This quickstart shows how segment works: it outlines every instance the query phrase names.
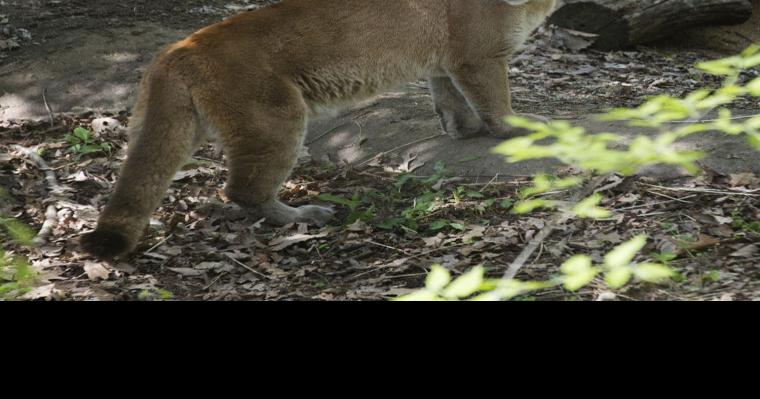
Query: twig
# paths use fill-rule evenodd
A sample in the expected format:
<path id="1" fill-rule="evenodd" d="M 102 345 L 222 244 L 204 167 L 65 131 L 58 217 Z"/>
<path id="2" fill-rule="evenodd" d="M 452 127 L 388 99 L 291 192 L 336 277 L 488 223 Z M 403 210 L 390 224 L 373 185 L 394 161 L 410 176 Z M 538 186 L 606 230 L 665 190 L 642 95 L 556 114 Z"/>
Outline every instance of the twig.
<path id="1" fill-rule="evenodd" d="M 670 200 L 657 202 L 638 205 L 621 208 L 613 209 L 616 212 L 626 211 L 631 210 L 654 207 L 654 206 L 667 204 L 679 201 L 674 199 L 675 200 Z M 683 197 L 682 200 L 690 199 L 698 196 L 696 195 L 688 195 L 690 196 Z"/>
<path id="2" fill-rule="evenodd" d="M 481 193 L 482 193 L 489 187 L 498 179 L 499 175 L 499 173 L 495 173 L 497 174 L 484 186 L 478 191 Z"/>
<path id="3" fill-rule="evenodd" d="M 539 249 L 548 236 L 552 234 L 557 229 L 559 225 L 565 222 L 570 216 L 564 212 L 560 212 L 555 214 L 552 218 L 537 235 L 533 238 L 529 244 L 510 265 L 503 277 L 504 281 L 513 279 L 537 249 Z M 589 195 L 603 182 L 611 175 L 606 175 L 595 178 L 585 186 L 578 189 L 571 199 L 572 202 L 578 202 Z"/>
<path id="4" fill-rule="evenodd" d="M 45 220 L 42 226 L 36 236 L 33 240 L 33 243 L 37 245 L 42 245 L 46 243 L 48 237 L 52 234 L 53 230 L 59 221 L 57 217 L 58 213 L 55 205 L 49 205 L 46 210 L 45 215 Z"/>
<path id="5" fill-rule="evenodd" d="M 59 185 L 54 171 L 49 166 L 43 158 L 38 155 L 36 151 L 28 148 L 16 145 L 14 148 L 29 158 L 44 172 L 49 191 L 54 195 L 62 194 L 65 191 L 63 187 Z M 53 204 L 49 204 L 45 213 L 45 219 L 41 228 L 33 240 L 34 244 L 39 246 L 44 244 L 52 233 L 58 222 L 57 213 L 57 207 Z"/>
<path id="6" fill-rule="evenodd" d="M 29 158 L 44 172 L 46 181 L 51 192 L 55 194 L 59 194 L 65 191 L 63 187 L 59 185 L 54 170 L 49 167 L 49 166 L 43 158 L 37 154 L 36 150 L 17 145 L 14 148 Z"/>
<path id="7" fill-rule="evenodd" d="M 47 100 L 46 96 L 47 88 L 43 88 L 42 95 L 44 104 L 48 113 L 50 120 L 51 127 L 53 127 L 55 124 L 54 118 L 54 114 Z"/>
<path id="8" fill-rule="evenodd" d="M 390 246 L 372 241 L 370 240 L 365 240 L 366 243 L 393 250 L 401 253 L 407 256 L 410 256 L 415 257 L 415 255 L 410 254 L 404 250 Z"/>
<path id="9" fill-rule="evenodd" d="M 539 252 L 531 263 L 531 265 L 533 265 L 537 263 L 540 259 L 544 251 L 545 246 L 543 242 L 542 242 L 539 248 Z"/>
<path id="10" fill-rule="evenodd" d="M 680 121 L 673 121 L 667 122 L 674 124 L 689 124 L 709 122 L 716 122 L 722 119 L 708 119 L 701 118 L 697 119 Z M 760 114 L 753 114 L 755 115 L 736 116 L 728 119 L 731 120 L 739 120 L 748 119 L 760 116 Z"/>
<path id="11" fill-rule="evenodd" d="M 366 243 L 378 246 L 396 251 L 404 255 L 414 259 L 420 259 L 425 256 L 434 253 L 447 250 L 462 247 L 470 244 L 463 243 L 455 244 L 447 246 L 437 248 L 422 252 L 417 254 L 411 253 L 405 250 L 379 243 L 369 240 L 365 240 Z"/>
<path id="12" fill-rule="evenodd" d="M 269 280 L 272 280 L 273 278 L 262 273 L 257 271 L 249 266 L 241 262 L 230 255 L 229 254 L 225 254 L 225 256 L 234 262 L 238 265 L 246 269 L 256 275 Z"/>
<path id="13" fill-rule="evenodd" d="M 455 244 L 426 251 L 417 255 L 415 255 L 415 257 L 419 257 L 432 254 L 433 253 L 461 247 L 464 246 L 469 245 L 471 244 L 462 243 L 458 243 L 460 244 Z"/>
<path id="14" fill-rule="evenodd" d="M 203 288 L 204 291 L 207 291 L 220 280 L 220 279 L 228 274 L 227 272 L 223 272 L 213 280 L 207 285 L 204 287 Z"/>
<path id="15" fill-rule="evenodd" d="M 739 191 L 727 191 L 711 189 L 688 188 L 674 187 L 666 187 L 662 186 L 642 183 L 647 186 L 669 191 L 686 192 L 692 192 L 709 194 L 716 195 L 742 196 L 755 197 L 760 196 L 760 194 L 754 194 L 760 192 L 760 189 L 753 190 Z"/>
<path id="16" fill-rule="evenodd" d="M 305 143 L 306 146 L 308 146 L 315 143 L 319 141 L 326 136 L 337 130 L 342 127 L 346 125 L 342 124 L 340 125 L 327 130 L 315 138 Z"/>
<path id="17" fill-rule="evenodd" d="M 676 198 L 660 193 L 658 193 L 654 191 L 648 190 L 649 193 L 654 195 L 659 196 L 670 199 L 670 200 L 687 204 L 693 204 L 693 202 L 687 201 L 683 199 L 680 199 Z"/>
<path id="18" fill-rule="evenodd" d="M 171 234 L 165 238 L 143 253 L 143 255 L 147 255 L 151 253 L 156 249 L 163 245 L 168 241 L 174 237 L 174 234 Z"/>
<path id="19" fill-rule="evenodd" d="M 369 163 L 373 160 L 379 157 L 390 154 L 408 147 L 418 144 L 441 137 L 448 135 L 445 133 L 439 133 L 438 135 L 431 136 L 415 141 L 405 144 L 384 152 L 382 152 L 358 164 L 359 167 L 363 166 Z"/>
<path id="20" fill-rule="evenodd" d="M 559 221 L 564 219 L 566 216 L 560 212 L 561 217 L 556 217 L 550 221 L 538 235 L 536 235 L 526 248 L 521 253 L 510 265 L 504 275 L 502 279 L 509 280 L 513 279 L 532 255 L 541 245 L 546 238 L 556 229 L 559 224 Z"/>

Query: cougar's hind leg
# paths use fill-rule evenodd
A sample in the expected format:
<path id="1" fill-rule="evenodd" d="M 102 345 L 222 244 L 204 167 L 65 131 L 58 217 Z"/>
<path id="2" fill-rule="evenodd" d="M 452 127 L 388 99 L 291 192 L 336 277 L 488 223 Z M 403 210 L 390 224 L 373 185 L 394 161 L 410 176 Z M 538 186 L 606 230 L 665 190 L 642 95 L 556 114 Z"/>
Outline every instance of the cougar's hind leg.
<path id="1" fill-rule="evenodd" d="M 229 168 L 229 178 L 225 191 L 228 198 L 250 211 L 257 217 L 265 217 L 270 224 L 282 225 L 295 222 L 312 224 L 320 226 L 326 224 L 333 215 L 332 209 L 318 206 L 291 207 L 277 200 L 278 192 L 295 165 L 302 145 L 306 129 L 307 109 L 299 91 L 292 85 L 286 82 L 279 82 L 272 77 L 255 97 L 239 98 L 231 103 L 211 103 L 209 117 L 221 136 Z"/>
<path id="2" fill-rule="evenodd" d="M 442 127 L 453 139 L 464 139 L 479 136 L 486 135 L 490 132 L 484 123 L 472 109 L 465 98 L 454 85 L 450 78 L 446 77 L 429 78 L 429 84 L 434 104 L 434 110 L 439 116 Z"/>

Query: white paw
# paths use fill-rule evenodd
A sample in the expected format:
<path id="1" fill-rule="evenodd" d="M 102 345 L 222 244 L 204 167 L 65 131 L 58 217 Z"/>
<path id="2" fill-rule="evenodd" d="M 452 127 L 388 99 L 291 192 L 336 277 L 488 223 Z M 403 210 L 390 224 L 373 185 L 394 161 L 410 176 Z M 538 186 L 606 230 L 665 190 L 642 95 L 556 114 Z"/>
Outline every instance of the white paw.
<path id="1" fill-rule="evenodd" d="M 320 227 L 326 225 L 334 216 L 335 212 L 332 208 L 313 205 L 306 205 L 297 208 L 299 213 L 298 220 L 299 222 L 312 224 Z"/>

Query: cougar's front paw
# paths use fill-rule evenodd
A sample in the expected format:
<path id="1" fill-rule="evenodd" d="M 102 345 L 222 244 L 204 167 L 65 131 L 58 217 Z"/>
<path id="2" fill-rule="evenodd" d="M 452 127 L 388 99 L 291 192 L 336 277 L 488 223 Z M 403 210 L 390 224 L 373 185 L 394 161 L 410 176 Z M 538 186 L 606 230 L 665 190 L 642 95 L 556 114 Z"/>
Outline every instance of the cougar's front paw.
<path id="1" fill-rule="evenodd" d="M 299 213 L 298 222 L 307 223 L 321 227 L 327 224 L 334 216 L 335 212 L 332 208 L 313 205 L 306 205 L 297 208 Z"/>
<path id="2" fill-rule="evenodd" d="M 439 114 L 442 128 L 448 135 L 454 139 L 459 140 L 488 135 L 490 132 L 486 125 L 478 119 L 473 117 L 464 116 L 446 112 L 440 112 Z"/>

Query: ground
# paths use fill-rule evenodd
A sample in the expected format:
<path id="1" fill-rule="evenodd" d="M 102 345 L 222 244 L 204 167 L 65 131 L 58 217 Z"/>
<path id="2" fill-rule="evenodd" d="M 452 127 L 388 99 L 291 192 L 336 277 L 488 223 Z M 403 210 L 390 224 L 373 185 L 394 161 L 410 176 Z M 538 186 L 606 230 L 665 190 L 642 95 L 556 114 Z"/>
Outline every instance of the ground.
<path id="1" fill-rule="evenodd" d="M 489 137 L 456 142 L 441 134 L 424 82 L 415 82 L 351 108 L 334 117 L 311 121 L 307 142 L 308 152 L 281 196 L 292 203 L 332 202 L 340 212 L 335 222 L 322 230 L 290 225 L 276 230 L 248 219 L 221 194 L 226 175 L 222 158 L 208 146 L 178 175 L 136 255 L 112 264 L 97 262 L 78 251 L 76 237 L 91 228 L 115 180 L 126 140 L 123 130 L 140 75 L 156 49 L 233 12 L 267 2 L 191 1 L 97 1 L 0 1 L 0 50 L 0 90 L 0 185 L 8 193 L 0 211 L 40 230 L 45 219 L 56 221 L 47 244 L 34 249 L 7 243 L 4 249 L 27 256 L 41 274 L 28 298 L 100 299 L 378 299 L 392 297 L 421 286 L 429 266 L 438 262 L 457 274 L 481 263 L 497 277 L 546 225 L 550 214 L 513 215 L 508 210 L 518 191 L 535 172 L 571 173 L 550 160 L 510 164 L 488 151 L 500 142 Z M 680 272 L 678 280 L 664 286 L 634 285 L 613 295 L 622 299 L 760 299 L 757 240 L 760 236 L 756 153 L 741 139 L 706 133 L 683 143 L 684 147 L 706 150 L 709 155 L 701 164 L 706 172 L 695 180 L 674 169 L 656 168 L 640 176 L 606 181 L 605 205 L 616 210 L 615 217 L 605 221 L 573 221 L 547 239 L 517 277 L 523 279 L 544 279 L 556 274 L 558 265 L 575 253 L 588 253 L 598 260 L 612 247 L 637 234 L 648 232 L 651 239 L 645 255 L 663 261 L 662 253 L 673 252 L 677 257 L 665 260 Z M 612 107 L 639 105 L 645 97 L 663 93 L 681 95 L 718 81 L 693 69 L 695 62 L 721 55 L 718 50 L 699 45 L 703 32 L 691 34 L 686 47 L 665 43 L 623 52 L 570 51 L 564 37 L 548 27 L 541 30 L 510 65 L 516 110 L 570 121 L 594 131 L 616 131 L 628 137 L 641 132 L 622 124 L 596 121 L 595 114 Z M 70 153 L 64 135 L 80 125 L 94 131 L 94 143 L 111 145 L 112 150 L 85 154 Z M 575 294 L 559 289 L 541 292 L 523 299 L 596 299 L 613 297 L 600 281 Z M 43 168 L 17 148 L 37 148 L 64 191 L 52 194 Z M 757 114 L 758 101 L 743 100 L 735 105 L 736 115 Z M 50 126 L 46 101 L 55 113 L 55 127 Z M 752 34 L 752 21 L 742 28 L 740 37 Z M 50 219 L 45 214 L 51 204 L 57 213 Z M 406 181 L 403 172 L 417 176 Z M 742 78 L 758 76 L 752 70 Z"/>

